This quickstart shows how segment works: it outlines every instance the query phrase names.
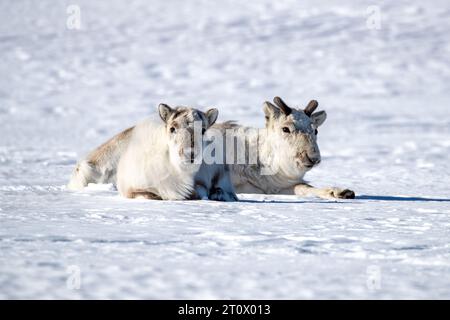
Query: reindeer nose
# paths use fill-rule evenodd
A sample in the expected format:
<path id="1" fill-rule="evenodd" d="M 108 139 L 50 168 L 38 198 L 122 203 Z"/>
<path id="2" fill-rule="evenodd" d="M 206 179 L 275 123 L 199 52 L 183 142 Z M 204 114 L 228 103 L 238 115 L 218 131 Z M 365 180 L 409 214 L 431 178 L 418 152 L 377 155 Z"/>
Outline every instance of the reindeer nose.
<path id="1" fill-rule="evenodd" d="M 306 165 L 311 167 L 317 165 L 321 162 L 321 160 L 320 156 L 309 156 L 306 152 L 302 152 L 301 154 L 301 158 L 302 160 Z"/>
<path id="2" fill-rule="evenodd" d="M 321 158 L 319 157 L 308 157 L 311 162 L 315 165 L 319 164 L 321 162 Z"/>

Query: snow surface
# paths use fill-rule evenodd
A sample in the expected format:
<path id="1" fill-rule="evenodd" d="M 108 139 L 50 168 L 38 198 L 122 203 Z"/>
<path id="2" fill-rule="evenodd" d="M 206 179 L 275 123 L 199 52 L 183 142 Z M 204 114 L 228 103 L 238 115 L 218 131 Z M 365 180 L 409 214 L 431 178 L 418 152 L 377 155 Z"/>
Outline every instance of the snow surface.
<path id="1" fill-rule="evenodd" d="M 368 2 L 362 1 L 151 1 L 138 0 L 118 1 L 27 1 L 0 1 L 0 298 L 313 298 L 450 298 L 450 114 L 450 5 L 448 1 L 381 1 L 381 30 L 371 30 L 366 25 Z M 328 119 L 318 135 L 324 162 L 306 176 L 316 186 L 336 185 L 356 190 L 356 200 L 331 201 L 291 196 L 241 195 L 242 203 L 222 203 L 206 201 L 174 202 L 121 199 L 109 185 L 89 186 L 84 192 L 72 193 L 64 189 L 76 160 L 112 135 L 152 113 L 159 102 L 220 108 L 220 120 L 236 119 L 247 125 L 263 126 L 262 102 L 278 95 L 301 107 L 314 97 L 328 113 Z M 81 9 L 81 31 L 66 28 L 68 4 L 78 4 Z M 81 288 L 73 287 L 73 269 L 80 271 Z"/>

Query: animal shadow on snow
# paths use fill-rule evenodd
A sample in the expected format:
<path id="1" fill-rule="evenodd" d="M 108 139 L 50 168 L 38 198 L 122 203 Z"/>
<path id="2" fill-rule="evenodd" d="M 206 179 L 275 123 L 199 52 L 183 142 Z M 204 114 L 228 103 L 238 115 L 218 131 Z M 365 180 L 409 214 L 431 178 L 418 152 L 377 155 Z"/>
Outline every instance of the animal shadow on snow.
<path id="1" fill-rule="evenodd" d="M 450 202 L 450 199 L 442 198 L 431 198 L 408 196 L 410 197 L 394 196 L 372 195 L 358 195 L 353 200 L 335 199 L 316 199 L 306 200 L 302 199 L 296 200 L 287 200 L 279 199 L 270 200 L 272 199 L 262 200 L 258 200 L 244 199 L 238 201 L 241 203 L 274 203 L 291 204 L 314 203 L 358 203 L 358 200 L 380 201 L 405 202 Z"/>
<path id="2" fill-rule="evenodd" d="M 355 202 L 346 200 L 344 201 L 338 201 L 344 199 L 323 199 L 317 198 L 315 201 L 314 199 L 308 200 L 281 200 L 283 199 L 278 200 L 274 199 L 275 200 L 269 199 L 263 200 L 241 199 L 236 203 L 258 203 L 277 204 L 296 204 L 317 203 L 344 203 Z"/>
<path id="3" fill-rule="evenodd" d="M 386 201 L 392 201 L 397 202 L 401 201 L 418 202 L 450 202 L 450 199 L 440 198 L 434 198 L 412 197 L 390 196 L 370 195 L 359 195 L 361 196 L 356 196 L 355 200 L 365 200 Z"/>

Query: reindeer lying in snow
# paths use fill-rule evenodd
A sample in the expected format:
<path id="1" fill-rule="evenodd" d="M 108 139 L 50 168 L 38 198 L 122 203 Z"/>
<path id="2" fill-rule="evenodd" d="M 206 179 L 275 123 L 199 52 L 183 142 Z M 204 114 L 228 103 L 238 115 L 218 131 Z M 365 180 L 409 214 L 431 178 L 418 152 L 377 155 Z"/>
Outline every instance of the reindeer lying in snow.
<path id="1" fill-rule="evenodd" d="M 318 127 L 323 124 L 327 116 L 325 111 L 314 112 L 318 105 L 317 101 L 312 100 L 304 110 L 299 110 L 289 107 L 280 97 L 275 97 L 274 102 L 277 106 L 269 102 L 264 102 L 264 110 L 266 121 L 266 129 L 257 129 L 240 126 L 231 121 L 214 125 L 213 128 L 220 130 L 222 135 L 233 136 L 237 138 L 238 145 L 247 145 L 250 151 L 257 150 L 257 160 L 253 163 L 246 162 L 230 164 L 232 181 L 237 193 L 293 194 L 303 196 L 317 196 L 323 198 L 338 198 L 351 199 L 355 197 L 355 193 L 349 189 L 331 188 L 315 188 L 303 181 L 305 173 L 321 162 L 321 158 L 317 141 Z M 235 148 L 226 147 L 226 157 L 234 158 Z M 248 150 L 245 157 L 249 157 Z"/>
<path id="2" fill-rule="evenodd" d="M 216 121 L 218 114 L 217 109 L 211 109 L 204 113 L 192 108 L 180 107 L 173 109 L 164 104 L 159 104 L 159 114 L 162 120 L 148 119 L 139 124 L 120 133 L 93 151 L 77 165 L 68 187 L 73 190 L 81 189 L 90 182 L 117 183 L 117 187 L 121 195 L 130 198 L 142 197 L 149 199 L 179 200 L 188 199 L 207 199 L 223 201 L 237 201 L 230 179 L 230 173 L 227 166 L 222 164 L 205 164 L 202 160 L 201 154 L 206 140 L 202 138 L 206 130 Z M 200 133 L 194 134 L 195 124 L 199 124 L 198 129 Z"/>
<path id="3" fill-rule="evenodd" d="M 227 165 L 209 165 L 214 170 L 222 170 L 220 174 L 213 177 L 212 186 L 208 184 L 203 190 L 214 189 L 218 191 L 210 191 L 209 199 L 236 199 L 228 184 L 228 169 L 230 170 L 232 183 L 236 191 L 240 193 L 291 194 L 303 196 L 317 196 L 323 198 L 337 198 L 350 199 L 355 197 L 355 193 L 349 189 L 331 188 L 314 188 L 303 180 L 304 175 L 321 161 L 320 153 L 317 143 L 318 127 L 323 124 L 326 119 L 325 111 L 314 112 L 318 106 L 317 101 L 312 100 L 303 111 L 288 107 L 281 98 L 275 96 L 274 101 L 277 107 L 269 102 L 264 102 L 264 111 L 266 118 L 266 128 L 260 129 L 240 126 L 232 122 L 227 122 L 215 125 L 207 132 L 218 131 L 217 135 L 222 136 L 228 134 L 237 138 L 239 145 L 248 145 L 248 150 L 256 150 L 257 156 L 257 162 L 247 162 L 226 161 Z M 69 184 L 69 189 L 79 189 L 91 182 L 116 184 L 116 176 L 119 160 L 132 140 L 133 133 L 135 127 L 128 129 L 117 135 L 96 149 L 84 160 L 79 163 Z M 166 123 L 166 128 L 171 128 L 167 120 L 173 120 L 177 118 L 175 110 L 171 119 L 161 115 Z M 233 144 L 233 148 L 226 148 L 224 153 L 227 158 L 235 149 Z M 205 198 L 205 191 L 200 190 L 194 198 Z M 139 196 L 139 191 L 133 194 Z M 123 190 L 125 196 L 127 191 Z M 146 196 L 152 197 L 150 193 Z"/>

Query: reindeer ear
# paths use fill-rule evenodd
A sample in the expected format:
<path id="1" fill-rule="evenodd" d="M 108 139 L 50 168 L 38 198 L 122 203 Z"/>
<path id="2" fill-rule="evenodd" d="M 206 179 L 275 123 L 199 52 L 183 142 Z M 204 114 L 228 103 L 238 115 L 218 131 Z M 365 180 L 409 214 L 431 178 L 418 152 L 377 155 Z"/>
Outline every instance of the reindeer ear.
<path id="1" fill-rule="evenodd" d="M 164 122 L 168 122 L 167 121 L 172 113 L 175 111 L 167 105 L 162 103 L 158 105 L 159 114 L 161 118 Z"/>
<path id="2" fill-rule="evenodd" d="M 214 108 L 213 108 L 206 111 L 205 114 L 208 120 L 208 127 L 213 125 L 216 121 L 218 117 L 219 112 L 218 109 Z"/>
<path id="3" fill-rule="evenodd" d="M 271 118 L 277 118 L 280 114 L 280 109 L 271 103 L 267 101 L 263 103 L 263 109 L 267 120 Z"/>
<path id="4" fill-rule="evenodd" d="M 316 128 L 322 125 L 325 121 L 327 117 L 327 115 L 325 111 L 318 111 L 320 112 L 316 112 L 311 115 L 311 119 Z"/>

